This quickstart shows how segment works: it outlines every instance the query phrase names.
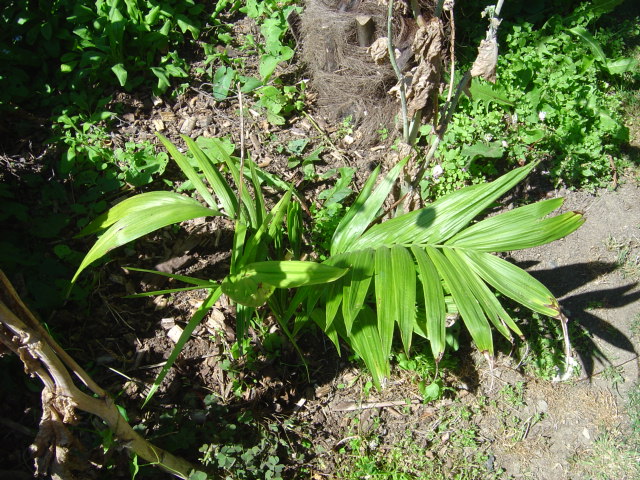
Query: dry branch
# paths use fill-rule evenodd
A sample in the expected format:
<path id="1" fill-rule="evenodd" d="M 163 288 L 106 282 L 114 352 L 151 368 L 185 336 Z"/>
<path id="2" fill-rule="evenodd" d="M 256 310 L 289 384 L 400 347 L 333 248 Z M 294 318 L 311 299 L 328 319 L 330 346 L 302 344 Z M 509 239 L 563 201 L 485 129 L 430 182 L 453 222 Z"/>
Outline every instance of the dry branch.
<path id="1" fill-rule="evenodd" d="M 113 432 L 115 437 L 129 450 L 145 460 L 180 478 L 186 479 L 194 468 L 189 462 L 151 444 L 133 430 L 121 415 L 111 397 L 92 380 L 88 375 L 51 337 L 21 300 L 5 275 L 0 269 L 0 344 L 20 357 L 28 374 L 39 377 L 44 385 L 42 393 L 42 415 L 39 431 L 31 448 L 35 461 L 36 475 L 50 475 L 54 478 L 65 479 L 72 478 L 72 451 L 76 441 L 66 426 L 77 422 L 76 409 L 88 412 L 101 418 Z M 74 382 L 70 370 L 97 396 L 92 396 L 82 391 Z M 0 349 L 0 354 L 6 353 Z"/>

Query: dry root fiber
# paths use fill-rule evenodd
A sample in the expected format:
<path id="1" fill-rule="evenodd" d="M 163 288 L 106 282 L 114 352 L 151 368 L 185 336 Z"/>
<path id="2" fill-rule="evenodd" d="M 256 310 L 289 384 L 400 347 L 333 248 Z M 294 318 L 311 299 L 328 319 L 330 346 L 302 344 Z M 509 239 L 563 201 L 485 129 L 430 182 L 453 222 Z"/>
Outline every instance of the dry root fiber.
<path id="1" fill-rule="evenodd" d="M 311 86 L 318 94 L 318 104 L 330 121 L 337 122 L 350 116 L 361 132 L 359 144 L 368 144 L 378 141 L 377 129 L 394 127 L 394 120 L 400 113 L 400 107 L 397 97 L 388 92 L 399 82 L 385 53 L 387 32 L 387 6 L 376 0 L 308 0 L 302 17 L 301 28 L 303 57 L 311 78 Z M 424 44 L 421 52 L 414 52 L 414 38 L 420 29 L 407 3 L 399 0 L 393 19 L 393 43 L 399 68 L 405 73 L 410 81 L 412 68 L 419 64 L 424 56 Z M 431 18 L 435 1 L 422 1 L 420 5 L 423 18 Z M 442 41 L 437 48 L 446 48 Z M 374 62 L 373 55 L 377 53 L 378 59 Z M 428 82 L 433 83 L 434 79 L 432 75 Z M 439 77 L 435 83 L 439 86 Z"/>

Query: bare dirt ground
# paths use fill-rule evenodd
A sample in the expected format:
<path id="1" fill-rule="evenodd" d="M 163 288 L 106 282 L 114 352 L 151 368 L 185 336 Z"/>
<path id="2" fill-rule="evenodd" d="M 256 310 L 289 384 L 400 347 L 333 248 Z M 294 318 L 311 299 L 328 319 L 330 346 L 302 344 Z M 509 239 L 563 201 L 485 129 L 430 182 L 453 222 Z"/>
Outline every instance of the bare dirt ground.
<path id="1" fill-rule="evenodd" d="M 557 295 L 571 322 L 570 332 L 579 365 L 570 379 L 557 383 L 537 377 L 537 358 L 556 355 L 562 345 L 555 329 L 531 326 L 529 354 L 523 346 L 511 355 L 506 347 L 492 366 L 465 346 L 453 356 L 458 365 L 446 370 L 444 398 L 425 404 L 419 390 L 420 376 L 396 367 L 384 390 L 378 392 L 369 388 L 367 374 L 345 356 L 341 359 L 320 332 L 307 332 L 299 340 L 309 366 L 308 376 L 296 351 L 286 342 L 269 317 L 251 331 L 251 356 L 235 360 L 231 352 L 235 338 L 234 309 L 222 300 L 196 330 L 155 398 L 145 410 L 141 406 L 151 383 L 175 345 L 175 332 L 184 326 L 203 297 L 197 293 L 161 297 L 157 300 L 125 299 L 121 296 L 154 287 L 153 279 L 121 269 L 129 264 L 150 269 L 162 265 L 176 273 L 219 279 L 227 269 L 232 226 L 223 223 L 185 226 L 191 237 L 169 229 L 139 243 L 137 250 L 123 250 L 97 274 L 100 279 L 87 311 L 61 310 L 48 319 L 55 331 L 68 332 L 64 347 L 125 407 L 130 418 L 150 439 L 194 460 L 204 455 L 197 449 L 203 444 L 252 446 L 267 438 L 262 455 L 279 454 L 284 478 L 341 479 L 395 478 L 430 479 L 640 479 L 640 451 L 629 438 L 628 394 L 639 382 L 640 318 L 640 189 L 636 172 L 628 172 L 616 188 L 592 193 L 561 190 L 534 194 L 566 197 L 563 209 L 584 211 L 586 225 L 564 240 L 511 255 L 513 260 L 534 274 Z M 194 90 L 176 101 L 153 102 L 151 98 L 118 98 L 123 105 L 113 144 L 152 139 L 156 129 L 177 142 L 179 133 L 194 136 L 231 135 L 237 143 L 240 130 L 236 104 L 214 102 L 211 97 Z M 6 364 L 1 395 L 0 479 L 30 478 L 32 470 L 27 448 L 38 428 L 39 384 L 25 381 L 19 363 Z M 293 118 L 286 130 L 256 119 L 248 121 L 245 132 L 254 160 L 289 181 L 298 182 L 278 146 L 301 136 L 321 143 L 323 136 L 305 117 Z M 98 433 L 103 427 L 86 416 L 76 431 L 86 445 L 85 461 L 93 467 L 78 478 L 131 478 L 127 456 L 116 447 L 103 451 Z M 347 165 L 356 167 L 363 179 L 372 164 L 382 161 L 384 148 L 348 148 L 338 126 L 317 116 L 317 122 L 338 148 L 318 170 Z M 412 465 L 401 477 L 384 476 L 380 456 L 369 472 L 354 467 L 377 451 L 400 469 L 403 463 Z M 144 478 L 172 478 L 151 467 L 143 471 Z M 305 194 L 311 200 L 324 185 L 313 185 Z M 632 126 L 632 145 L 638 146 L 638 130 Z"/>

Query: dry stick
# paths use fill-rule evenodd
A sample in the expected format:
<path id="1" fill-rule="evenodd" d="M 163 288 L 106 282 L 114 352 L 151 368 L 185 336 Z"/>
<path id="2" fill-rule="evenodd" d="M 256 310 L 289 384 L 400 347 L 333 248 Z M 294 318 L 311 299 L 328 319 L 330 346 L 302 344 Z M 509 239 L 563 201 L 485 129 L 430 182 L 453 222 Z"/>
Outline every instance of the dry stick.
<path id="1" fill-rule="evenodd" d="M 455 80 L 455 31 L 454 10 L 452 7 L 449 12 L 450 28 L 451 33 L 450 42 L 451 69 L 449 87 L 448 89 L 447 102 L 450 102 L 452 97 L 454 80 Z"/>
<path id="2" fill-rule="evenodd" d="M 0 301 L 4 302 L 14 311 L 18 311 L 29 327 L 33 329 L 39 334 L 46 337 L 48 333 L 42 326 L 40 322 L 25 305 L 4 273 L 0 269 Z M 85 385 L 93 392 L 99 396 L 105 396 L 106 392 L 93 381 L 67 352 L 54 342 L 52 347 L 57 355 L 69 369 L 71 369 Z"/>
<path id="3" fill-rule="evenodd" d="M 471 79 L 471 71 L 467 71 L 459 83 L 454 96 L 445 106 L 446 114 L 442 119 L 436 131 L 436 136 L 424 160 L 422 165 L 410 185 L 409 193 L 416 189 L 426 170 L 428 164 L 433 158 L 438 147 L 451 120 L 458 103 L 460 97 L 462 93 L 468 86 Z M 487 34 L 498 29 L 495 21 L 500 13 L 504 0 L 499 0 L 491 17 Z"/>
<path id="4" fill-rule="evenodd" d="M 100 417 L 126 447 L 143 459 L 180 478 L 187 479 L 194 468 L 189 462 L 153 445 L 132 429 L 120 414 L 113 400 L 107 395 L 95 398 L 84 393 L 74 384 L 71 376 L 56 352 L 60 348 L 45 330 L 43 335 L 21 320 L 4 302 L 0 300 L 0 325 L 13 334 L 10 339 L 6 334 L 0 334 L 0 341 L 4 344 L 11 343 L 10 348 L 19 355 L 29 373 L 37 375 L 44 382 L 43 398 L 49 398 L 49 402 L 43 403 L 43 420 L 48 413 L 56 421 L 64 423 L 73 419 L 75 407 Z M 79 366 L 75 373 L 82 377 L 89 377 Z M 0 270 L 0 278 L 7 280 Z"/>
<path id="5" fill-rule="evenodd" d="M 410 4 L 412 11 L 417 23 L 420 27 L 422 27 L 426 26 L 426 22 L 423 16 L 419 5 L 417 0 L 410 0 Z M 443 3 L 444 0 L 441 0 L 439 4 Z M 440 15 L 435 15 L 436 17 Z"/>
<path id="6" fill-rule="evenodd" d="M 401 105 L 403 132 L 403 141 L 408 144 L 409 138 L 409 127 L 407 105 L 405 87 L 405 78 L 398 66 L 396 60 L 392 37 L 393 33 L 393 25 L 392 27 L 393 14 L 394 0 L 389 0 L 387 24 L 388 50 L 390 61 L 399 83 L 399 89 Z"/>

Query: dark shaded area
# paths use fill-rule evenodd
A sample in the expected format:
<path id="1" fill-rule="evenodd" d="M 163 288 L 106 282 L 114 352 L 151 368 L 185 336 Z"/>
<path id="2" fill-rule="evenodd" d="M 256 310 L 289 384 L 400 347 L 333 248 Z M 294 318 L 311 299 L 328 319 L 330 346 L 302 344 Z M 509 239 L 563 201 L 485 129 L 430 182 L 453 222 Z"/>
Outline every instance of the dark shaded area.
<path id="1" fill-rule="evenodd" d="M 528 272 L 549 288 L 556 297 L 561 298 L 560 303 L 563 310 L 569 319 L 569 326 L 573 344 L 580 357 L 587 376 L 591 377 L 594 373 L 595 362 L 612 364 L 592 338 L 596 337 L 620 349 L 638 355 L 631 340 L 615 326 L 594 314 L 594 309 L 616 309 L 640 300 L 640 292 L 636 288 L 638 284 L 634 283 L 619 287 L 585 292 L 572 295 L 567 294 L 618 268 L 618 264 L 602 262 L 590 262 L 569 265 L 546 270 L 536 270 Z M 518 266 L 526 269 L 535 265 L 539 262 L 519 262 Z"/>

